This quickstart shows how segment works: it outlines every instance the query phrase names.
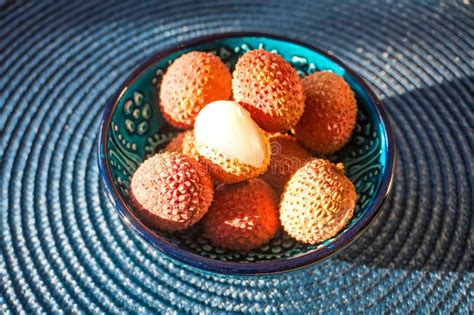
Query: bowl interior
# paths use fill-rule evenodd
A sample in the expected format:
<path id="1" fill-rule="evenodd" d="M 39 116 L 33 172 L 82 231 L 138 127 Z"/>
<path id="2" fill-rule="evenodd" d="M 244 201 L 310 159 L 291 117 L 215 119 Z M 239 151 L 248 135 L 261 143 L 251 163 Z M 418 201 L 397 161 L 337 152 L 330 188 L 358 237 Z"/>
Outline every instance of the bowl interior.
<path id="1" fill-rule="evenodd" d="M 162 149 L 178 131 L 166 123 L 159 110 L 157 92 L 160 86 L 161 79 L 168 65 L 176 58 L 185 53 L 193 50 L 210 51 L 216 54 L 232 69 L 240 55 L 252 49 L 261 48 L 278 53 L 296 68 L 301 77 L 320 70 L 329 70 L 344 77 L 356 94 L 358 106 L 357 126 L 349 144 L 341 151 L 327 158 L 344 163 L 346 175 L 354 182 L 358 194 L 357 207 L 354 216 L 346 228 L 333 238 L 315 246 L 302 244 L 293 240 L 284 233 L 280 233 L 266 245 L 247 253 L 233 252 L 213 247 L 201 234 L 199 224 L 184 233 L 168 234 L 153 229 L 153 237 L 167 241 L 175 248 L 180 249 L 215 260 L 239 262 L 256 262 L 281 259 L 287 259 L 315 252 L 332 246 L 336 239 L 344 237 L 345 233 L 361 219 L 379 194 L 384 174 L 389 171 L 387 165 L 387 138 L 384 125 L 370 95 L 358 79 L 353 76 L 336 61 L 319 52 L 288 41 L 262 36 L 243 36 L 215 39 L 183 49 L 159 57 L 144 70 L 137 74 L 122 92 L 112 109 L 110 123 L 107 128 L 103 154 L 107 156 L 106 162 L 113 184 L 129 211 L 134 212 L 128 202 L 128 192 L 131 176 L 140 163 L 147 157 Z"/>

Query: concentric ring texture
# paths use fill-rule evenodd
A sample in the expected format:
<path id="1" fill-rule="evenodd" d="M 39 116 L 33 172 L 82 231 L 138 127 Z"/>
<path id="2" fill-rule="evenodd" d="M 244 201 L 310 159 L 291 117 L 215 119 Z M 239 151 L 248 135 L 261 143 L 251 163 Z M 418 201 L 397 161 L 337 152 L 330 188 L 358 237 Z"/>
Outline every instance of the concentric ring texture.
<path id="1" fill-rule="evenodd" d="M 183 1 L 162 2 L 146 1 L 76 1 L 0 2 L 0 65 L 1 199 L 0 313 L 18 312 L 153 313 L 165 310 L 178 313 L 256 312 L 261 313 L 356 312 L 437 312 L 472 313 L 474 300 L 473 239 L 473 168 L 474 127 L 473 75 L 474 12 L 472 1 L 317 1 L 218 1 L 207 2 Z M 340 255 L 315 266 L 292 273 L 263 278 L 226 278 L 190 271 L 174 265 L 123 225 L 99 182 L 96 151 L 99 121 L 106 103 L 134 68 L 155 51 L 195 37 L 229 31 L 258 31 L 291 37 L 330 51 L 363 76 L 380 97 L 391 119 L 397 139 L 398 162 L 392 194 L 378 219 L 359 239 Z"/>

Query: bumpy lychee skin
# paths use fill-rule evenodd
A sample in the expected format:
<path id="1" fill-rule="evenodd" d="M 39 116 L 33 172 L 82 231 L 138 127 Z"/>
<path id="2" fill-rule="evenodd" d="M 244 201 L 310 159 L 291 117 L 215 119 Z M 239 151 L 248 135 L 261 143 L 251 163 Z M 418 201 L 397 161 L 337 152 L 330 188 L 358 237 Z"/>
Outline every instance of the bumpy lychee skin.
<path id="1" fill-rule="evenodd" d="M 352 216 L 355 208 L 357 198 L 354 186 L 344 174 L 342 164 L 336 165 L 326 160 L 318 159 L 312 159 L 295 173 L 287 184 L 280 203 L 280 220 L 285 231 L 296 240 L 310 244 L 316 244 L 334 236 L 348 223 Z"/>
<path id="2" fill-rule="evenodd" d="M 213 187 L 211 179 L 200 163 L 189 157 L 178 153 L 159 153 L 144 161 L 135 172 L 132 178 L 130 187 L 131 203 L 145 223 L 158 229 L 171 232 L 184 230 L 200 220 L 207 211 L 213 199 Z"/>
<path id="3" fill-rule="evenodd" d="M 264 162 L 265 167 L 255 167 L 251 165 L 243 163 L 235 159 L 229 159 L 222 154 L 208 146 L 198 144 L 200 155 L 200 161 L 206 165 L 213 179 L 222 183 L 236 183 L 257 177 L 266 171 L 270 161 L 270 154 L 266 155 L 268 156 Z M 270 148 L 269 142 L 267 147 Z"/>
<path id="4" fill-rule="evenodd" d="M 193 158 L 193 159 L 198 160 L 199 158 L 195 145 L 195 141 L 194 130 L 186 130 L 186 131 L 179 133 L 176 137 L 171 140 L 163 150 L 163 152 L 177 152 Z"/>
<path id="5" fill-rule="evenodd" d="M 163 77 L 159 94 L 160 106 L 161 111 L 165 119 L 172 125 L 179 128 L 192 128 L 197 115 L 202 108 L 211 101 L 230 99 L 232 91 L 232 80 L 230 72 L 220 58 L 210 53 L 200 52 L 195 51 L 183 55 L 174 61 L 168 68 Z"/>
<path id="6" fill-rule="evenodd" d="M 243 55 L 238 61 L 234 70 L 232 84 L 233 88 L 234 98 L 238 102 L 251 113 L 252 118 L 258 123 L 260 127 L 269 132 L 280 132 L 288 130 L 295 126 L 302 115 L 304 110 L 304 96 L 302 83 L 300 78 L 294 68 L 280 56 L 274 53 L 260 49 L 251 51 Z"/>
<path id="7" fill-rule="evenodd" d="M 260 177 L 272 186 L 278 194 L 282 193 L 285 185 L 293 174 L 301 167 L 304 165 L 307 160 L 311 158 L 310 153 L 305 148 L 301 146 L 293 136 L 286 134 L 275 134 L 270 136 L 271 156 L 270 165 L 265 173 Z"/>
<path id="8" fill-rule="evenodd" d="M 337 151 L 343 147 L 349 140 L 356 123 L 357 106 L 355 97 L 353 92 L 343 78 L 331 72 L 324 71 L 317 72 L 303 79 L 303 84 L 306 97 L 306 101 L 305 111 L 295 128 L 295 135 L 305 146 L 314 151 L 321 154 L 328 154 Z"/>
<path id="9" fill-rule="evenodd" d="M 197 118 L 195 126 L 195 146 L 200 157 L 199 161 L 205 164 L 213 179 L 225 183 L 235 183 L 257 177 L 266 171 L 270 161 L 270 145 L 267 134 L 254 122 L 247 111 L 234 101 L 218 101 L 209 104 L 201 110 Z"/>
<path id="10" fill-rule="evenodd" d="M 231 250 L 246 251 L 259 247 L 275 236 L 279 227 L 277 202 L 275 193 L 269 185 L 260 179 L 254 179 L 249 181 L 237 184 L 230 185 L 222 184 L 216 188 L 214 201 L 203 221 L 203 230 L 214 246 Z"/>

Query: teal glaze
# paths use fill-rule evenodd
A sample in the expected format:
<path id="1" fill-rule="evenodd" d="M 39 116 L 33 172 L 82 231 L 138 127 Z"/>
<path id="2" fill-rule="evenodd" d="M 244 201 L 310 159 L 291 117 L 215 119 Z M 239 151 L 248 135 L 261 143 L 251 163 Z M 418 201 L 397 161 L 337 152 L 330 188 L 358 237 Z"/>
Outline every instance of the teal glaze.
<path id="1" fill-rule="evenodd" d="M 204 258 L 203 262 L 189 264 L 201 269 L 226 273 L 239 274 L 239 266 L 246 265 L 248 270 L 255 270 L 250 267 L 261 262 L 291 261 L 284 270 L 262 269 L 274 272 L 289 270 L 298 267 L 293 260 L 317 252 L 331 254 L 343 247 L 338 242 L 345 245 L 357 235 L 373 220 L 389 190 L 393 171 L 394 161 L 393 140 L 387 132 L 387 123 L 381 114 L 378 102 L 365 84 L 344 66 L 324 53 L 304 45 L 281 39 L 264 36 L 234 36 L 224 36 L 206 40 L 159 56 L 145 66 L 126 83 L 125 87 L 104 116 L 100 148 L 101 158 L 99 162 L 107 190 L 128 224 L 130 220 L 139 220 L 128 202 L 128 189 L 131 175 L 143 160 L 163 148 L 178 131 L 166 123 L 159 110 L 157 95 L 162 76 L 169 64 L 176 58 L 185 53 L 193 50 L 210 51 L 219 56 L 226 64 L 232 70 L 239 56 L 252 49 L 262 48 L 279 54 L 293 65 L 301 77 L 317 71 L 331 71 L 343 77 L 349 84 L 356 95 L 358 106 L 357 125 L 350 142 L 340 151 L 328 157 L 331 161 L 344 163 L 346 175 L 354 182 L 358 194 L 357 207 L 353 218 L 344 230 L 334 237 L 320 244 L 314 245 L 307 245 L 296 242 L 284 233 L 280 233 L 273 240 L 257 249 L 246 253 L 228 251 L 213 247 L 201 233 L 199 224 L 184 233 L 171 234 L 145 228 L 147 233 L 143 233 L 143 222 L 136 222 L 135 230 L 165 253 L 187 265 L 192 257 Z M 206 263 L 212 264 L 219 261 L 228 267 L 207 268 Z M 169 251 L 160 246 L 162 241 L 166 241 Z M 182 253 L 190 254 L 185 260 Z M 234 262 L 228 265 L 224 262 Z"/>

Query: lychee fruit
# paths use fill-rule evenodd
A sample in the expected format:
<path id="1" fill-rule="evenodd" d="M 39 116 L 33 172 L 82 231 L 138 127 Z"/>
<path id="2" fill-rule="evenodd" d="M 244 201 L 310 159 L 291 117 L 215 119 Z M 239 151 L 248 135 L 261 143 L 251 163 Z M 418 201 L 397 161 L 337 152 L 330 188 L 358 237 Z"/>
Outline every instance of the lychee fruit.
<path id="1" fill-rule="evenodd" d="M 355 97 L 353 92 L 343 78 L 331 72 L 325 71 L 316 72 L 303 79 L 303 83 L 306 100 L 305 110 L 303 115 L 295 128 L 295 135 L 305 146 L 319 154 L 330 154 L 342 148 L 349 140 L 356 123 L 357 106 Z"/>
<path id="2" fill-rule="evenodd" d="M 336 165 L 326 160 L 320 159 L 313 159 L 308 162 L 293 175 L 285 187 L 280 204 L 280 220 L 285 231 L 293 238 L 303 243 L 314 244 L 324 241 L 334 236 L 345 227 L 353 215 L 356 203 L 356 193 L 353 183 L 343 174 L 343 165 L 340 163 Z"/>
<path id="3" fill-rule="evenodd" d="M 194 130 L 196 150 L 200 156 L 200 161 L 206 164 L 213 178 L 218 181 L 225 183 L 234 183 L 257 177 L 261 174 L 265 172 L 270 162 L 270 145 L 267 136 L 252 119 L 247 111 L 234 101 L 218 101 L 209 104 L 203 108 L 197 117 Z"/>
<path id="4" fill-rule="evenodd" d="M 275 193 L 269 185 L 260 179 L 253 179 L 248 181 L 236 184 L 221 184 L 216 188 L 214 201 L 203 221 L 203 230 L 206 235 L 214 246 L 226 249 L 241 251 L 247 251 L 259 247 L 274 237 L 279 227 L 277 200 Z"/>
<path id="5" fill-rule="evenodd" d="M 163 150 L 163 152 L 177 152 L 191 157 L 197 160 L 200 159 L 196 149 L 194 142 L 195 141 L 194 130 L 187 130 L 180 133 L 170 141 L 167 145 Z"/>
<path id="6" fill-rule="evenodd" d="M 252 117 L 260 127 L 269 132 L 282 132 L 293 128 L 303 114 L 305 103 L 302 82 L 295 69 L 286 61 L 280 55 L 260 49 L 247 52 L 241 57 L 236 64 L 232 82 L 234 99 L 250 112 Z"/>
<path id="7" fill-rule="evenodd" d="M 302 146 L 298 142 L 294 137 L 288 134 L 274 134 L 269 137 L 271 148 L 271 156 L 270 165 L 265 173 L 260 177 L 272 186 L 278 194 L 281 194 L 285 185 L 293 174 L 301 167 L 304 165 L 307 160 L 311 158 L 310 153 Z"/>
<path id="8" fill-rule="evenodd" d="M 230 72 L 220 58 L 210 53 L 194 51 L 181 56 L 174 61 L 167 69 L 162 79 L 159 95 L 160 109 L 165 119 L 173 126 L 184 129 L 193 127 L 197 115 L 204 106 L 212 101 L 230 99 L 232 91 L 232 80 Z"/>
<path id="9" fill-rule="evenodd" d="M 207 211 L 213 199 L 213 185 L 210 176 L 199 162 L 187 156 L 175 153 L 159 153 L 147 159 L 141 164 L 133 175 L 130 187 L 131 204 L 145 223 L 152 227 L 171 232 L 184 230 L 200 220 Z"/>

